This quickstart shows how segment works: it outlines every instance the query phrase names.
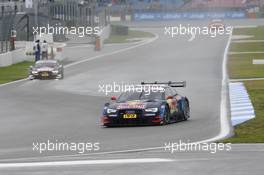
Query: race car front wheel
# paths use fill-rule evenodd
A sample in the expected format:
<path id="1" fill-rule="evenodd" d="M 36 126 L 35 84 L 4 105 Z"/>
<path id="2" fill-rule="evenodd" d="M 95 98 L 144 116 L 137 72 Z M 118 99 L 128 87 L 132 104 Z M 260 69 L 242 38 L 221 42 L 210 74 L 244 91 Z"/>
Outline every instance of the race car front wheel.
<path id="1" fill-rule="evenodd" d="M 166 125 L 170 123 L 170 115 L 168 107 L 166 107 L 165 112 L 163 118 L 163 125 Z"/>

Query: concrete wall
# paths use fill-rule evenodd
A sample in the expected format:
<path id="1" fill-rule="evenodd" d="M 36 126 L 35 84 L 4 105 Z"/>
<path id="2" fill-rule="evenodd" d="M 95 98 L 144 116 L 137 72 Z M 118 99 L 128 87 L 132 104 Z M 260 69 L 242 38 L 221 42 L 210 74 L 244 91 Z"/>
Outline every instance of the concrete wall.
<path id="1" fill-rule="evenodd" d="M 17 49 L 19 50 L 12 51 L 12 64 L 13 64 L 25 61 L 34 61 L 34 56 L 27 56 L 24 49 Z"/>
<path id="2" fill-rule="evenodd" d="M 12 65 L 12 53 L 11 52 L 7 52 L 7 53 L 0 54 L 0 67 L 4 67 L 7 66 Z"/>
<path id="3" fill-rule="evenodd" d="M 14 64 L 25 61 L 33 61 L 34 59 L 34 57 L 32 56 L 28 56 L 25 54 L 25 50 L 23 49 L 17 49 L 17 50 L 1 54 L 0 55 L 0 67 L 4 67 L 9 66 L 13 64 Z"/>
<path id="4" fill-rule="evenodd" d="M 0 55 L 0 67 L 4 67 L 21 62 L 26 61 L 34 61 L 35 57 L 33 54 L 33 42 L 24 42 L 24 48 L 22 48 L 9 52 L 1 54 Z M 55 43 L 52 45 L 53 47 L 54 59 L 62 61 L 64 58 L 63 50 L 66 45 L 67 44 L 61 43 Z M 51 51 L 51 47 L 49 49 L 49 54 Z M 32 54 L 25 54 L 27 53 L 32 53 Z"/>

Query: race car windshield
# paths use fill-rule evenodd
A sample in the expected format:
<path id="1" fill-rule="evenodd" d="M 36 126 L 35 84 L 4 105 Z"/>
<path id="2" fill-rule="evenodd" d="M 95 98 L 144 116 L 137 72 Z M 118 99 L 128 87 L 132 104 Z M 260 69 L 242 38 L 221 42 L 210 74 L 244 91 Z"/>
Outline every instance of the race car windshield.
<path id="1" fill-rule="evenodd" d="M 49 67 L 53 68 L 57 66 L 57 64 L 55 63 L 37 63 L 35 67 L 38 68 L 45 67 Z"/>
<path id="2" fill-rule="evenodd" d="M 163 96 L 164 95 L 160 92 L 148 92 L 142 91 L 144 92 L 126 92 L 122 94 L 121 95 L 117 101 L 118 102 L 134 101 L 137 100 L 146 100 L 150 101 L 161 100 Z"/>

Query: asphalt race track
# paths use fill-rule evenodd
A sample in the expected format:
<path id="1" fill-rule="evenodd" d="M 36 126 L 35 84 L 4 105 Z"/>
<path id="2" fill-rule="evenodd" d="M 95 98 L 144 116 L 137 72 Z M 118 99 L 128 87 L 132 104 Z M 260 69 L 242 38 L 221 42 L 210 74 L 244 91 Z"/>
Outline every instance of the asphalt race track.
<path id="1" fill-rule="evenodd" d="M 20 162 L 33 160 L 38 161 L 45 160 L 51 161 L 55 159 L 66 160 L 90 158 L 89 154 L 100 153 L 93 159 L 104 159 L 108 157 L 103 152 L 110 152 L 158 147 L 163 147 L 165 142 L 175 142 L 181 141 L 191 142 L 209 139 L 219 134 L 220 130 L 220 113 L 222 70 L 223 55 L 229 36 L 223 36 L 215 38 L 200 36 L 190 43 L 186 37 L 171 38 L 164 35 L 163 28 L 141 28 L 157 35 L 155 40 L 139 46 L 135 44 L 123 46 L 105 46 L 103 53 L 88 54 L 89 47 L 68 48 L 69 56 L 73 55 L 72 61 L 89 59 L 78 64 L 68 65 L 65 69 L 65 79 L 57 81 L 47 80 L 24 81 L 0 87 L 0 162 Z M 143 81 L 187 81 L 187 89 L 177 89 L 179 93 L 187 96 L 191 103 L 191 117 L 189 121 L 163 126 L 102 128 L 99 123 L 103 104 L 111 97 L 99 92 L 99 85 L 116 83 L 139 83 Z M 74 152 L 47 152 L 40 154 L 32 149 L 32 142 L 45 142 L 49 140 L 56 140 L 64 142 L 100 142 L 100 151 L 89 152 L 84 155 L 79 155 Z M 211 154 L 193 153 L 186 153 L 186 161 L 177 161 L 166 165 L 162 164 L 163 170 L 167 167 L 172 170 L 174 164 L 183 165 L 179 171 L 191 174 L 191 169 L 199 168 L 198 173 L 203 174 L 201 167 L 206 167 L 205 158 L 211 167 L 215 164 L 209 160 L 218 158 L 224 162 L 223 158 L 229 154 L 224 153 L 213 158 Z M 74 169 L 69 168 L 62 171 L 58 167 L 53 169 L 26 169 L 24 173 L 28 174 L 40 171 L 44 174 L 54 174 L 58 172 L 82 174 L 90 170 L 95 174 L 100 174 L 104 172 L 127 174 L 135 169 L 126 164 L 125 166 L 118 166 L 118 171 L 111 170 L 110 165 L 91 166 L 91 170 L 87 166 Z M 161 152 L 151 152 L 110 155 L 109 159 L 136 157 L 175 158 L 174 155 L 165 154 Z M 142 170 L 151 174 L 160 174 L 160 171 L 148 171 L 151 165 L 157 167 L 156 163 L 146 165 Z M 9 171 L 0 167 L 0 172 L 15 174 L 20 171 Z M 214 172 L 214 168 L 205 172 L 210 174 Z M 250 152 L 244 152 L 243 156 L 247 157 Z M 182 160 L 183 154 L 176 157 Z M 229 171 L 223 167 L 218 170 Z M 168 170 L 167 174 L 175 174 Z M 262 146 L 259 152 L 263 154 Z M 129 171 L 122 169 L 126 167 Z M 74 155 L 78 155 L 73 157 L 68 155 Z M 189 165 L 190 158 L 192 162 Z M 96 168 L 99 166 L 100 171 Z"/>

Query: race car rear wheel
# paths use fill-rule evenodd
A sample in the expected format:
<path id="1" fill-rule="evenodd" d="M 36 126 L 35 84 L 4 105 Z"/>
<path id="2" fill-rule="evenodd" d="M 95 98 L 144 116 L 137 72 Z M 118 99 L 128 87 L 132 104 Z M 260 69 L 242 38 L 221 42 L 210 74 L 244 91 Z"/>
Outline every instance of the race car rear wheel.
<path id="1" fill-rule="evenodd" d="M 62 73 L 61 76 L 60 80 L 61 78 L 61 80 L 64 79 L 64 73 Z"/>
<path id="2" fill-rule="evenodd" d="M 184 121 L 188 120 L 189 117 L 190 119 L 190 109 L 188 100 L 186 98 L 185 102 L 184 106 L 185 105 L 183 113 L 183 119 Z"/>

